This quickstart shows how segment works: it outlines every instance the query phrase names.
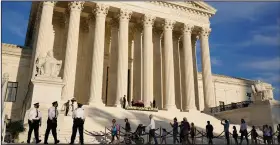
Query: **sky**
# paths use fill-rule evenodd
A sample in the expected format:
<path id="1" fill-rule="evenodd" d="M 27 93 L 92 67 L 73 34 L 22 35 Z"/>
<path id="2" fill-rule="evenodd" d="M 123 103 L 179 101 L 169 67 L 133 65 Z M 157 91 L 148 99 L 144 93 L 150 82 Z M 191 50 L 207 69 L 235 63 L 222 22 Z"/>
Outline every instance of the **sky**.
<path id="1" fill-rule="evenodd" d="M 257 80 L 261 80 L 272 84 L 274 88 L 274 98 L 280 101 L 280 2 L 206 2 L 217 9 L 217 13 L 210 19 L 212 31 L 209 38 L 211 59 L 212 69 L 212 73 Z M 31 5 L 31 2 L 2 2 L 2 42 L 20 45 L 24 45 Z M 198 55 L 198 66 L 201 66 L 200 55 Z"/>

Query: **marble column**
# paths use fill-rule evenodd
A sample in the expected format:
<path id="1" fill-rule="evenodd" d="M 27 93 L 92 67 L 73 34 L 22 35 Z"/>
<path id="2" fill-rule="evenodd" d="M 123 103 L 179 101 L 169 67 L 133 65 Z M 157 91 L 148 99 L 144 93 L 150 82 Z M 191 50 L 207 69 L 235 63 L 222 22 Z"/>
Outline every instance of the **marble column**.
<path id="1" fill-rule="evenodd" d="M 143 69 L 142 64 L 143 57 L 142 44 L 142 32 L 143 30 L 142 25 L 138 24 L 136 26 L 135 24 L 135 29 L 134 46 L 134 54 L 133 65 L 134 63 L 133 72 L 133 83 L 134 81 L 133 88 L 133 95 L 134 101 L 141 100 L 142 98 L 142 83 L 143 85 L 142 79 L 143 81 L 142 73 Z"/>
<path id="2" fill-rule="evenodd" d="M 152 28 L 153 30 L 153 25 L 155 18 L 154 16 L 150 15 L 144 15 L 143 21 L 144 33 L 144 37 L 143 56 L 143 101 L 145 106 L 148 107 L 153 100 L 153 39 Z"/>
<path id="3" fill-rule="evenodd" d="M 209 42 L 209 35 L 211 31 L 211 29 L 209 28 L 202 28 L 200 33 L 201 51 L 202 72 L 203 85 L 204 99 L 204 110 L 208 112 L 210 107 L 214 107 L 215 102 L 214 101 L 214 94 L 212 78 L 211 67 L 210 57 Z"/>
<path id="4" fill-rule="evenodd" d="M 65 101 L 70 99 L 74 97 L 74 93 L 75 83 L 77 57 L 78 45 L 79 36 L 80 20 L 80 15 L 83 8 L 83 6 L 84 2 L 78 1 L 74 1 L 76 2 L 69 2 L 68 5 L 70 10 L 70 14 L 68 30 L 68 34 L 66 47 L 66 51 L 64 65 L 64 69 L 63 80 L 65 84 L 62 91 L 62 100 Z"/>
<path id="5" fill-rule="evenodd" d="M 202 106 L 203 104 L 200 99 L 199 94 L 198 79 L 198 73 L 197 60 L 196 47 L 196 43 L 198 38 L 197 34 L 196 34 L 192 36 L 192 51 L 193 67 L 194 82 L 195 98 L 195 103 L 198 110 L 202 110 L 201 109 Z M 202 105 L 201 105 L 201 102 L 202 104 Z"/>
<path id="6" fill-rule="evenodd" d="M 132 13 L 133 12 L 125 9 L 121 9 L 120 11 L 119 20 L 119 34 L 118 51 L 117 78 L 117 90 L 115 106 L 121 107 L 120 106 L 120 99 L 122 99 L 122 97 L 127 96 L 127 85 L 128 65 L 128 37 L 129 21 L 131 17 Z"/>
<path id="7" fill-rule="evenodd" d="M 186 105 L 183 108 L 184 111 L 196 110 L 195 102 L 194 83 L 193 67 L 192 50 L 191 34 L 194 27 L 194 26 L 186 24 L 184 24 L 183 33 L 183 44 L 184 62 L 184 66 L 185 64 L 184 70 L 184 74 L 185 78 L 183 81 L 184 85 L 185 95 L 183 98 L 184 103 L 182 103 Z"/>
<path id="8" fill-rule="evenodd" d="M 54 5 L 55 7 L 56 2 L 52 1 L 46 1 L 42 2 L 42 9 L 40 21 L 39 25 L 39 29 L 38 34 L 36 40 L 37 44 L 36 42 L 35 59 L 36 60 L 38 56 L 43 55 L 43 56 L 46 55 L 48 49 L 46 44 L 48 40 L 49 32 L 52 31 L 52 24 Z M 36 69 L 36 65 L 32 65 L 33 67 L 33 72 L 32 77 L 35 76 Z"/>
<path id="9" fill-rule="evenodd" d="M 164 66 L 165 64 L 164 69 L 165 69 L 164 74 L 164 83 L 165 87 L 164 91 L 165 91 L 164 95 L 165 100 L 165 104 L 164 108 L 168 110 L 175 110 L 177 109 L 175 103 L 175 95 L 174 70 L 173 50 L 173 41 L 172 32 L 175 22 L 176 21 L 169 20 L 165 20 L 164 27 Z"/>
<path id="10" fill-rule="evenodd" d="M 113 18 L 110 22 L 111 28 L 111 38 L 110 59 L 109 74 L 108 79 L 109 77 L 108 84 L 108 91 L 107 106 L 111 106 L 115 105 L 116 99 L 116 95 L 117 89 L 116 91 L 117 81 L 117 71 L 118 53 L 118 44 L 119 28 L 118 30 L 119 23 L 117 19 Z"/>
<path id="11" fill-rule="evenodd" d="M 95 18 L 96 22 L 95 23 L 95 34 L 93 44 L 93 48 L 92 67 L 91 76 L 90 93 L 89 104 L 92 105 L 104 105 L 102 101 L 102 87 L 104 60 L 104 56 L 105 36 L 105 24 L 106 16 L 108 12 L 109 6 L 103 4 L 97 3 L 95 8 L 93 12 L 95 13 Z"/>

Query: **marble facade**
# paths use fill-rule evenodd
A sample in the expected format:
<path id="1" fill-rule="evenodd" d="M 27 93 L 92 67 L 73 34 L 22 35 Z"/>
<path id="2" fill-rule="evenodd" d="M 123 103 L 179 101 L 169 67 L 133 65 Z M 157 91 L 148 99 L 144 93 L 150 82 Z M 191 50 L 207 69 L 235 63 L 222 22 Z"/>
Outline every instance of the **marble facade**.
<path id="1" fill-rule="evenodd" d="M 156 100 L 156 105 L 163 110 L 180 110 L 184 111 L 197 110 L 203 111 L 219 105 L 219 100 L 228 104 L 248 100 L 246 93 L 251 93 L 251 86 L 256 81 L 212 75 L 211 68 L 209 39 L 211 30 L 209 18 L 214 15 L 216 10 L 204 2 L 118 2 L 48 2 L 33 2 L 27 34 L 26 46 L 33 49 L 28 58 L 30 70 L 25 72 L 31 79 L 33 84 L 37 82 L 51 84 L 61 89 L 56 89 L 55 98 L 49 101 L 57 100 L 63 102 L 74 97 L 80 102 L 93 106 L 99 105 L 104 106 L 120 106 L 120 99 L 125 95 L 130 100 L 142 100 L 149 107 L 151 101 Z M 53 52 L 54 65 L 60 64 L 57 74 L 43 79 L 38 74 L 38 67 L 37 60 L 48 53 Z M 198 73 L 196 53 L 196 43 L 199 38 L 201 45 L 202 73 Z M 34 89 L 28 95 L 30 102 L 39 101 L 43 99 L 32 93 L 41 91 Z M 4 71 L 9 72 L 9 66 L 5 66 L 4 58 Z M 271 84 L 264 85 L 272 91 Z M 181 19 L 185 16 L 189 19 Z M 26 80 L 25 84 L 30 83 Z"/>

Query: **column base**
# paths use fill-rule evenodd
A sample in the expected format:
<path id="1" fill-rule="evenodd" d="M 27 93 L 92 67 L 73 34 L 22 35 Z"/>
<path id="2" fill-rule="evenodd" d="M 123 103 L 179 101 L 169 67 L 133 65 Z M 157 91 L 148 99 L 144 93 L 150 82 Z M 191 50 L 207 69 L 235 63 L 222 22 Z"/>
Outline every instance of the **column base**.
<path id="1" fill-rule="evenodd" d="M 180 111 L 180 110 L 176 108 L 176 105 L 167 105 L 164 110 L 171 111 L 177 111 L 175 112 Z"/>
<path id="2" fill-rule="evenodd" d="M 99 100 L 97 101 L 93 101 L 89 102 L 89 106 L 92 107 L 105 107 L 105 104 L 101 101 L 103 100 Z"/>

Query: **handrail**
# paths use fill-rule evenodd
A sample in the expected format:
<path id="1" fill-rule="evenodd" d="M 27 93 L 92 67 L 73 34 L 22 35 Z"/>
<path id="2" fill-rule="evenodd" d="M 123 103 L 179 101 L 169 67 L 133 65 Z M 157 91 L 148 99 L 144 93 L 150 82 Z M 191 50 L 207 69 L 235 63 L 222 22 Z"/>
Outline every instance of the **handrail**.
<path id="1" fill-rule="evenodd" d="M 254 102 L 252 101 L 243 101 L 241 102 L 233 103 L 225 105 L 221 105 L 214 107 L 210 108 L 212 114 L 213 113 L 217 113 L 227 111 L 236 109 L 250 107 L 248 106 Z"/>

